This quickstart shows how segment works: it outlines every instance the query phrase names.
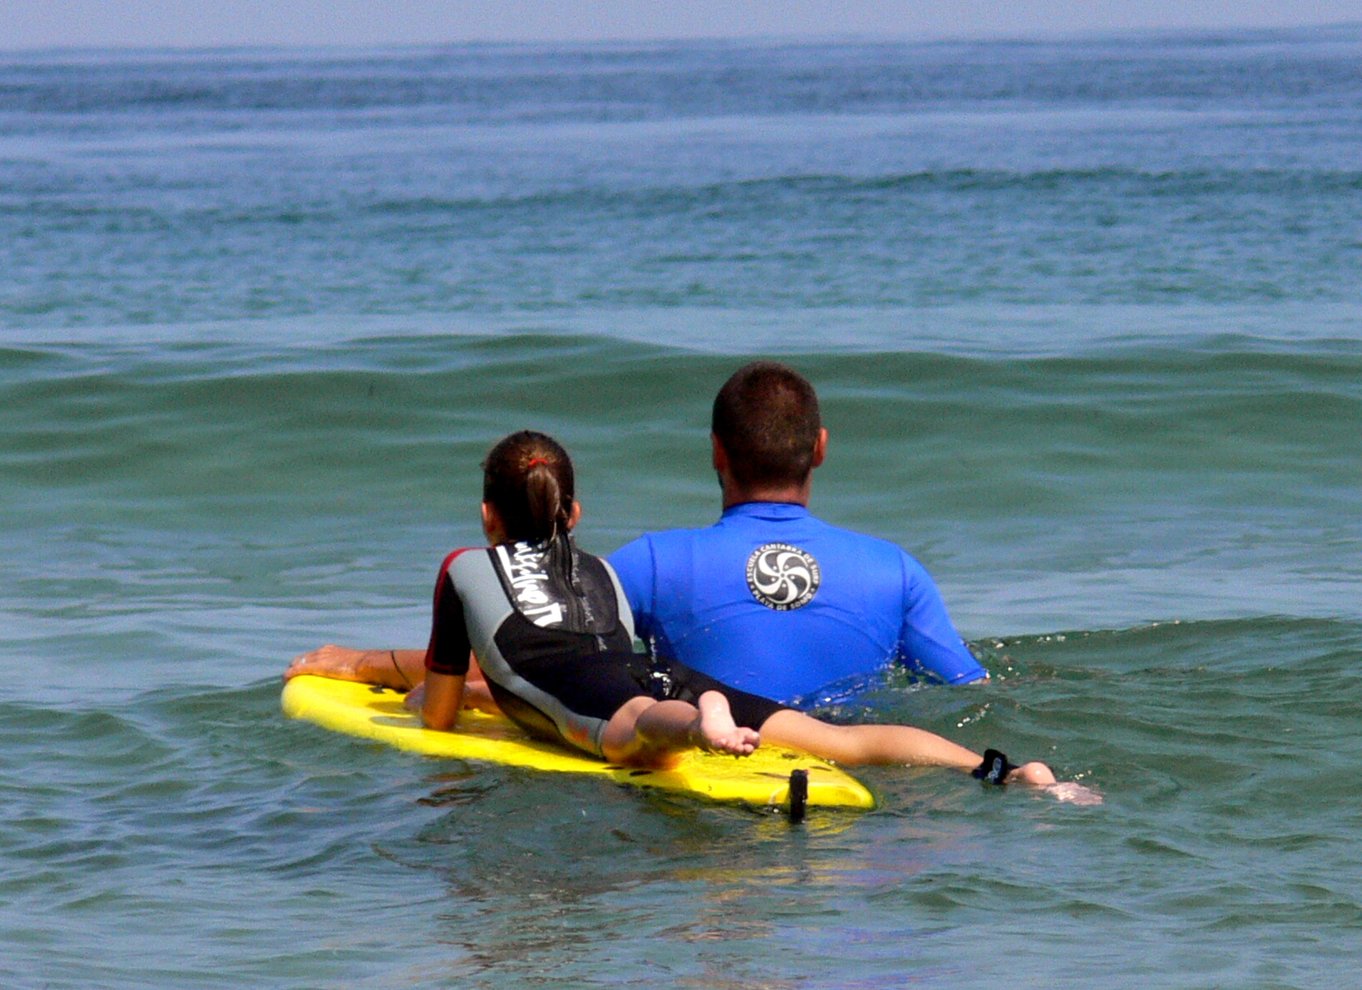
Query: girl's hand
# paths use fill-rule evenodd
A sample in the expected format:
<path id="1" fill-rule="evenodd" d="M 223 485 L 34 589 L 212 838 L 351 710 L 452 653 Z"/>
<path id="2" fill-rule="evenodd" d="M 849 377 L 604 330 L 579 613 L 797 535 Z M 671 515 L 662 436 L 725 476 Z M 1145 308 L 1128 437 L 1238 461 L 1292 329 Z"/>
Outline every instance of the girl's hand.
<path id="1" fill-rule="evenodd" d="M 285 680 L 305 673 L 344 680 L 366 681 L 363 670 L 366 651 L 331 644 L 327 644 L 316 650 L 296 656 L 283 675 Z"/>

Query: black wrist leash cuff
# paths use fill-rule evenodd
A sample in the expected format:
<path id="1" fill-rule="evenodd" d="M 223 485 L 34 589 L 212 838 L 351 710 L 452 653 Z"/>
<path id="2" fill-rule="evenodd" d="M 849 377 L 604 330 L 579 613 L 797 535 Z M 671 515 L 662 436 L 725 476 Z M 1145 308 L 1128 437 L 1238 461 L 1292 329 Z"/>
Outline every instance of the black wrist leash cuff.
<path id="1" fill-rule="evenodd" d="M 989 749 L 985 751 L 982 764 L 972 771 L 972 776 L 988 784 L 1003 785 L 1009 773 L 1017 768 L 1014 764 L 1010 763 L 1005 754 L 995 749 Z"/>

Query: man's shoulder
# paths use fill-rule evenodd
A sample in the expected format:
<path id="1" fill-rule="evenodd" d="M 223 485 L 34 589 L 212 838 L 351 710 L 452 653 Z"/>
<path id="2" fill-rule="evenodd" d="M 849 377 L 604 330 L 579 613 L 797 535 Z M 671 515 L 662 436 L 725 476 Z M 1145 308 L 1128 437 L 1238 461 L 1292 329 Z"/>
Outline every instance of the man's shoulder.
<path id="1" fill-rule="evenodd" d="M 646 532 L 626 543 L 607 556 L 612 563 L 618 557 L 626 557 L 645 552 L 652 552 L 654 548 L 672 546 L 691 542 L 697 539 L 703 539 L 715 530 L 715 526 L 695 528 L 676 528 Z"/>
<path id="2" fill-rule="evenodd" d="M 645 533 L 625 543 L 607 555 L 604 559 L 626 585 L 641 579 L 644 574 L 652 571 L 656 559 L 659 542 L 665 543 L 667 534 L 671 531 Z"/>
<path id="3" fill-rule="evenodd" d="M 819 535 L 828 539 L 836 540 L 846 545 L 856 547 L 866 552 L 911 558 L 900 545 L 888 539 L 844 526 L 831 523 L 814 516 L 809 516 L 808 521 L 810 526 L 816 527 Z"/>
<path id="4" fill-rule="evenodd" d="M 676 528 L 647 532 L 625 544 L 608 556 L 612 564 L 618 559 L 631 559 L 640 555 L 654 556 L 659 553 L 690 547 L 716 546 L 770 536 L 774 538 L 784 534 L 831 540 L 869 552 L 902 556 L 913 560 L 903 548 L 890 540 L 829 522 L 806 512 L 797 519 L 775 521 L 752 517 L 737 519 L 724 518 L 707 526 L 692 528 Z"/>

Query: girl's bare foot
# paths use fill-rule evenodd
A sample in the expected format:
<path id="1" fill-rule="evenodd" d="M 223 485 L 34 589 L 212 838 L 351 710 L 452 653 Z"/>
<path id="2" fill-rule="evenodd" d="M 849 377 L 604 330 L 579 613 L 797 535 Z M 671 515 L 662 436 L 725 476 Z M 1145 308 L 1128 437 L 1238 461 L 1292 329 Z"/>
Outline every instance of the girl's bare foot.
<path id="1" fill-rule="evenodd" d="M 1100 805 L 1103 800 L 1099 793 L 1081 784 L 1074 782 L 1057 782 L 1055 776 L 1048 766 L 1040 762 L 1031 762 L 1015 769 L 1007 778 L 1008 782 L 1022 783 L 1038 787 L 1059 801 L 1085 806 Z"/>
<path id="2" fill-rule="evenodd" d="M 1043 763 L 1033 761 L 1018 767 L 1009 774 L 1005 780 L 1009 783 L 1021 783 L 1036 786 L 1047 786 L 1055 783 L 1056 779 L 1049 767 Z"/>
<path id="3" fill-rule="evenodd" d="M 751 728 L 737 726 L 734 721 L 726 698 L 718 692 L 710 691 L 701 695 L 697 705 L 699 713 L 692 735 L 700 749 L 740 756 L 750 755 L 760 744 L 760 734 Z"/>

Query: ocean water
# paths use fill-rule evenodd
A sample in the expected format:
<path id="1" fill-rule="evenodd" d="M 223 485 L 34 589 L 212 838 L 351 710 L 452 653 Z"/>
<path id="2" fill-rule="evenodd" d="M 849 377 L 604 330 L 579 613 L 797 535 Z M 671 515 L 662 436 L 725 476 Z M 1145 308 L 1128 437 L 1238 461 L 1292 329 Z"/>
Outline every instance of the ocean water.
<path id="1" fill-rule="evenodd" d="M 1362 28 L 977 43 L 717 43 L 361 49 L 0 53 L 0 986 L 29 988 L 404 987 L 1334 987 L 1362 953 L 1362 807 L 1352 785 L 1362 760 L 1362 297 Z M 790 361 L 817 384 L 833 443 L 813 489 L 821 516 L 901 542 L 935 574 L 958 626 L 995 673 L 988 686 L 949 690 L 888 680 L 828 709 L 832 718 L 912 721 L 979 748 L 994 744 L 1102 791 L 1105 804 L 1082 808 L 933 771 L 873 769 L 880 809 L 789 824 L 778 816 L 472 764 L 429 762 L 283 719 L 278 676 L 292 655 L 324 642 L 421 646 L 431 583 L 444 552 L 477 539 L 478 459 L 500 434 L 528 425 L 558 434 L 577 457 L 584 547 L 605 553 L 648 528 L 706 524 L 718 514 L 705 432 L 712 393 L 736 365 L 754 355 Z"/>

